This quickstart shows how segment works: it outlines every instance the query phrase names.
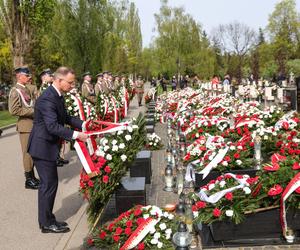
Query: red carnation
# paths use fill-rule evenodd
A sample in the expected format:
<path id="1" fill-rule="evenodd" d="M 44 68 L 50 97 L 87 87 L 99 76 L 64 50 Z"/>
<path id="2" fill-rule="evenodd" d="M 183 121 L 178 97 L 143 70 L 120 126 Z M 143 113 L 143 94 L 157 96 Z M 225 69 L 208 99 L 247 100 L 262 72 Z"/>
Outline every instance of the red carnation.
<path id="1" fill-rule="evenodd" d="M 139 218 L 138 218 L 136 222 L 137 222 L 138 226 L 139 225 L 145 222 L 145 219 L 141 217 Z"/>
<path id="2" fill-rule="evenodd" d="M 231 160 L 230 156 L 225 156 L 224 159 L 225 161 L 230 162 Z"/>
<path id="3" fill-rule="evenodd" d="M 235 159 L 239 159 L 240 158 L 240 154 L 239 153 L 235 153 L 234 156 Z"/>
<path id="4" fill-rule="evenodd" d="M 94 244 L 94 240 L 92 238 L 88 238 L 87 240 L 87 244 L 90 246 L 92 246 Z"/>
<path id="5" fill-rule="evenodd" d="M 254 142 L 250 142 L 249 146 L 250 144 L 250 147 L 254 147 Z"/>
<path id="6" fill-rule="evenodd" d="M 126 222 L 126 226 L 128 227 L 132 227 L 132 223 L 133 225 L 132 220 L 130 220 Z"/>
<path id="7" fill-rule="evenodd" d="M 111 231 L 113 230 L 114 224 L 115 223 L 111 223 L 108 227 L 108 230 Z"/>
<path id="8" fill-rule="evenodd" d="M 109 177 L 106 175 L 102 177 L 104 178 L 102 179 L 104 183 L 108 183 L 109 181 Z"/>
<path id="9" fill-rule="evenodd" d="M 140 243 L 139 245 L 138 243 L 138 248 L 136 249 L 140 250 L 144 250 L 145 248 L 145 247 L 144 243 Z"/>
<path id="10" fill-rule="evenodd" d="M 206 203 L 202 201 L 197 201 L 199 202 L 195 202 L 197 203 L 195 204 L 198 209 L 201 209 L 206 207 Z"/>
<path id="11" fill-rule="evenodd" d="M 224 179 L 231 179 L 233 177 L 231 175 L 227 174 L 226 173 L 224 177 L 226 178 Z"/>
<path id="12" fill-rule="evenodd" d="M 85 188 L 85 185 L 83 181 L 80 181 L 80 188 L 83 189 Z"/>
<path id="13" fill-rule="evenodd" d="M 236 175 L 236 178 L 239 179 L 243 179 L 243 175 Z"/>
<path id="14" fill-rule="evenodd" d="M 101 240 L 105 239 L 106 235 L 106 233 L 107 232 L 103 231 L 99 234 L 100 239 L 103 239 Z"/>
<path id="15" fill-rule="evenodd" d="M 115 233 L 116 235 L 120 235 L 123 231 L 124 230 L 120 227 L 117 227 Z"/>
<path id="16" fill-rule="evenodd" d="M 289 123 L 287 122 L 283 122 L 282 124 L 282 128 L 284 128 L 286 130 L 290 129 L 289 128 Z"/>
<path id="17" fill-rule="evenodd" d="M 103 166 L 104 165 L 100 162 L 97 162 L 95 165 L 95 166 L 97 169 L 101 169 Z"/>
<path id="18" fill-rule="evenodd" d="M 259 178 L 258 176 L 252 178 L 251 177 L 246 180 L 249 185 L 250 183 L 250 185 L 254 183 L 256 183 Z"/>
<path id="19" fill-rule="evenodd" d="M 94 185 L 93 181 L 91 180 L 88 181 L 88 186 L 91 187 L 95 186 Z"/>
<path id="20" fill-rule="evenodd" d="M 120 240 L 120 236 L 116 235 L 114 235 L 113 238 L 114 241 L 117 242 Z"/>
<path id="21" fill-rule="evenodd" d="M 219 181 L 223 180 L 223 176 L 218 176 L 217 179 Z"/>
<path id="22" fill-rule="evenodd" d="M 125 232 L 125 233 L 128 237 L 131 233 L 131 228 L 127 227 L 124 232 Z"/>
<path id="23" fill-rule="evenodd" d="M 108 166 L 106 166 L 104 170 L 105 172 L 109 174 L 111 172 L 111 168 Z"/>
<path id="24" fill-rule="evenodd" d="M 99 157 L 98 160 L 99 163 L 103 165 L 107 162 L 106 161 L 105 158 L 101 157 Z"/>
<path id="25" fill-rule="evenodd" d="M 139 208 L 137 208 L 134 212 L 134 216 L 138 216 L 142 214 L 142 210 Z"/>
<path id="26" fill-rule="evenodd" d="M 218 217 L 222 216 L 221 215 L 221 210 L 217 208 L 216 207 L 213 211 L 213 216 Z"/>
<path id="27" fill-rule="evenodd" d="M 193 212 L 198 211 L 198 209 L 196 205 L 192 205 L 192 210 Z"/>
<path id="28" fill-rule="evenodd" d="M 188 161 L 190 158 L 190 153 L 187 153 L 184 158 L 185 161 Z"/>
<path id="29" fill-rule="evenodd" d="M 269 190 L 268 193 L 269 196 L 275 196 L 279 194 L 283 191 L 283 188 L 278 184 L 277 184 Z"/>
<path id="30" fill-rule="evenodd" d="M 269 171 L 275 171 L 279 170 L 280 167 L 278 163 L 274 163 L 273 165 L 267 165 L 263 167 L 264 170 Z"/>
<path id="31" fill-rule="evenodd" d="M 225 194 L 225 198 L 230 201 L 233 199 L 233 194 L 230 192 Z"/>
<path id="32" fill-rule="evenodd" d="M 300 169 L 300 167 L 299 162 L 295 162 L 293 165 L 292 169 L 295 170 L 296 170 Z"/>

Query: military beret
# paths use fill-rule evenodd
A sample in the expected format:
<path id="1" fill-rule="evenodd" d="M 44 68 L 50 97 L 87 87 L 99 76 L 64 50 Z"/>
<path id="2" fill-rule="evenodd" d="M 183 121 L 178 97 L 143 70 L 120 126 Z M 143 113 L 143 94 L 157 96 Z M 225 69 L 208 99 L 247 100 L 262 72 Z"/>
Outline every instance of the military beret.
<path id="1" fill-rule="evenodd" d="M 98 77 L 103 77 L 103 73 L 99 73 L 95 76 Z"/>
<path id="2" fill-rule="evenodd" d="M 92 74 L 88 71 L 84 73 L 83 72 L 82 77 L 84 77 L 88 75 L 92 76 L 90 75 Z"/>
<path id="3" fill-rule="evenodd" d="M 27 68 L 29 67 L 19 67 L 15 69 L 15 73 L 17 74 L 21 73 L 22 74 L 31 75 L 31 73 L 29 69 Z"/>
<path id="4" fill-rule="evenodd" d="M 45 69 L 41 72 L 39 76 L 41 77 L 46 74 L 51 75 L 53 74 L 51 70 L 52 69 L 46 68 L 48 69 Z"/>

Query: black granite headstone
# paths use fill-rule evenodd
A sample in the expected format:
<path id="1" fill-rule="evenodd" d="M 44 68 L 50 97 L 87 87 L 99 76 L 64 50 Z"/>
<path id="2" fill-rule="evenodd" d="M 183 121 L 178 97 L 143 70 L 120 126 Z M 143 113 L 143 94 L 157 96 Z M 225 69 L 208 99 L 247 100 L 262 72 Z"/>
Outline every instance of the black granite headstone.
<path id="1" fill-rule="evenodd" d="M 151 182 L 152 173 L 151 156 L 151 151 L 145 150 L 143 150 L 138 153 L 135 160 L 131 166 L 130 169 L 130 176 L 133 177 L 145 177 L 146 179 L 146 184 L 150 184 Z"/>
<path id="2" fill-rule="evenodd" d="M 116 210 L 118 215 L 132 208 L 133 206 L 138 205 L 146 205 L 146 196 L 145 181 L 145 177 L 123 177 L 121 180 L 119 188 L 116 191 Z"/>
<path id="3" fill-rule="evenodd" d="M 147 125 L 145 126 L 146 128 L 146 132 L 151 134 L 154 133 L 154 126 L 152 125 Z"/>

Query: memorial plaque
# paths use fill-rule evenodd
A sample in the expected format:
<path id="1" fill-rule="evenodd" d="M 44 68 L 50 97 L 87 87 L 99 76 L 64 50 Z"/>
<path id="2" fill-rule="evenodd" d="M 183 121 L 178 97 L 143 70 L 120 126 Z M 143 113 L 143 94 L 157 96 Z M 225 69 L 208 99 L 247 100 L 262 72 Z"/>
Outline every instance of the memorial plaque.
<path id="1" fill-rule="evenodd" d="M 136 158 L 130 168 L 130 176 L 133 177 L 145 177 L 146 179 L 146 184 L 150 184 L 151 182 L 152 173 L 151 156 L 151 151 L 145 150 L 143 150 L 138 153 Z"/>

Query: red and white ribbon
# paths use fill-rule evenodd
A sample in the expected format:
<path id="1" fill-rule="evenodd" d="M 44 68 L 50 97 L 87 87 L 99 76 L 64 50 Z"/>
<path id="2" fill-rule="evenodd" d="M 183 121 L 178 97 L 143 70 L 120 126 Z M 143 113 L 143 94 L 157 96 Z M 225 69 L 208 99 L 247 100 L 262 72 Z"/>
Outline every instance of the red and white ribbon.
<path id="1" fill-rule="evenodd" d="M 118 109 L 117 111 L 116 101 L 114 97 L 112 95 L 111 100 L 113 105 L 114 111 L 114 121 L 115 123 L 118 122 Z"/>
<path id="2" fill-rule="evenodd" d="M 71 98 L 74 102 L 79 111 L 79 116 L 81 120 L 85 121 L 86 119 L 83 106 L 82 102 L 79 98 L 74 95 L 71 94 L 71 96 L 70 94 Z"/>
<path id="3" fill-rule="evenodd" d="M 243 176 L 243 178 L 237 178 L 235 174 L 229 173 L 225 174 L 228 175 L 229 175 L 236 180 L 239 184 L 239 185 L 229 188 L 219 191 L 209 196 L 206 195 L 207 190 L 206 188 L 202 188 L 198 194 L 199 198 L 203 201 L 214 204 L 215 203 L 216 203 L 228 193 L 238 189 L 242 189 L 248 186 L 247 179 L 250 177 L 247 175 Z"/>
<path id="4" fill-rule="evenodd" d="M 95 171 L 94 163 L 93 162 L 90 155 L 95 151 L 95 140 L 92 136 L 90 139 L 89 137 L 87 141 L 88 149 L 85 143 L 79 140 L 75 141 L 74 147 L 83 166 L 87 174 L 89 174 Z M 84 133 L 88 134 L 90 136 L 116 132 L 118 131 L 127 129 L 128 123 L 112 123 L 100 121 L 97 122 L 101 124 L 101 125 L 106 126 L 108 126 L 106 128 L 94 131 L 84 131 Z M 86 128 L 82 129 L 86 130 Z"/>
<path id="5" fill-rule="evenodd" d="M 287 230 L 288 230 L 286 217 L 285 202 L 288 198 L 296 189 L 300 187 L 300 173 L 298 173 L 290 182 L 285 189 L 281 197 L 280 204 L 280 217 L 282 229 L 283 234 L 286 239 L 287 241 L 288 239 Z"/>
<path id="6" fill-rule="evenodd" d="M 14 88 L 18 93 L 21 98 L 21 99 L 23 103 L 26 108 L 32 108 L 33 106 L 33 102 L 31 99 L 29 105 L 28 102 L 27 102 L 23 92 L 17 88 Z M 11 92 L 10 93 L 11 95 Z"/>
<path id="7" fill-rule="evenodd" d="M 141 223 L 131 235 L 120 249 L 121 250 L 129 250 L 135 248 L 147 235 L 155 226 L 159 221 L 159 220 L 149 217 L 142 223 Z"/>

